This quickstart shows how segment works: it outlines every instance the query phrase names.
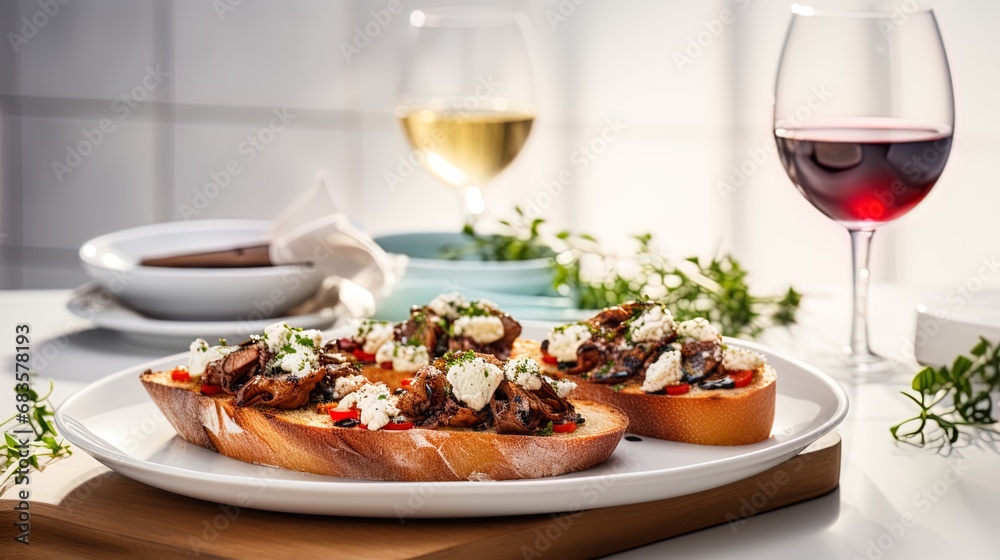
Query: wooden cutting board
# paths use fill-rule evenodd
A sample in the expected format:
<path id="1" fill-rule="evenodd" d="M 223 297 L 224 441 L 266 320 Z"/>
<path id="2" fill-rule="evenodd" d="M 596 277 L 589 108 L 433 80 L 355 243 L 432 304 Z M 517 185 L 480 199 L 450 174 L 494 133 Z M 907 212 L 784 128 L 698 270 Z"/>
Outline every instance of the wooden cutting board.
<path id="1" fill-rule="evenodd" d="M 18 500 L 9 490 L 0 501 L 0 523 L 3 527 L 0 558 L 170 558 L 189 556 L 213 558 L 335 558 L 342 560 L 357 558 L 411 559 L 415 558 L 496 559 L 505 558 L 581 558 L 602 556 L 720 524 L 740 524 L 743 518 L 808 500 L 831 492 L 840 484 L 840 435 L 830 433 L 799 455 L 767 471 L 725 486 L 672 499 L 565 514 L 465 519 L 373 519 L 283 514 L 221 505 L 168 493 L 111 472 L 81 451 L 31 478 L 30 545 L 15 543 L 13 528 Z"/>

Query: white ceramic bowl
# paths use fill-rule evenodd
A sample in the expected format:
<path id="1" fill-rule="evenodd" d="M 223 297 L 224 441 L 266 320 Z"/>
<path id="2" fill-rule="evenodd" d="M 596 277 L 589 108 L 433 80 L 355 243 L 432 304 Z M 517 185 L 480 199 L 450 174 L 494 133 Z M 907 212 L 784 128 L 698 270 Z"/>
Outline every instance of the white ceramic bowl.
<path id="1" fill-rule="evenodd" d="M 86 273 L 95 281 L 127 305 L 150 316 L 166 319 L 191 320 L 255 320 L 283 315 L 314 293 L 322 279 L 315 271 L 303 266 L 282 266 L 222 269 L 149 267 L 138 265 L 142 258 L 227 249 L 265 243 L 272 222 L 253 220 L 196 220 L 158 224 L 119 231 L 92 239 L 82 246 L 79 253 Z"/>
<path id="2" fill-rule="evenodd" d="M 917 305 L 917 323 L 915 332 L 914 353 L 917 360 L 921 364 L 938 366 L 951 365 L 958 355 L 967 355 L 982 337 L 994 343 L 1000 342 L 1000 290 L 986 289 L 974 295 L 974 299 L 970 301 L 950 297 L 948 301 L 938 301 Z"/>

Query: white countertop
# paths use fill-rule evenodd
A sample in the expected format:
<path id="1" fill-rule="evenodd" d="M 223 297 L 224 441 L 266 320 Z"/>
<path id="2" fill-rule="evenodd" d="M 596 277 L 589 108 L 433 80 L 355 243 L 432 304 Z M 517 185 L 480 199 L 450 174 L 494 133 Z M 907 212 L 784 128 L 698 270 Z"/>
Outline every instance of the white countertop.
<path id="1" fill-rule="evenodd" d="M 735 526 L 720 526 L 619 554 L 615 558 L 676 557 L 680 558 L 869 559 L 996 557 L 1000 548 L 1000 532 L 994 526 L 1000 517 L 1000 433 L 980 430 L 975 438 L 963 438 L 948 454 L 895 443 L 887 428 L 914 411 L 899 393 L 910 381 L 902 375 L 876 382 L 844 384 L 852 402 L 848 418 L 838 431 L 843 438 L 843 462 L 840 489 L 825 497 L 755 517 Z M 169 354 L 167 350 L 140 347 L 125 341 L 114 332 L 93 328 L 64 309 L 68 291 L 0 291 L 0 322 L 10 341 L 0 340 L 0 363 L 12 363 L 14 325 L 27 322 L 31 325 L 38 381 L 56 380 L 55 402 L 104 375 Z M 809 291 L 795 329 L 768 333 L 764 342 L 805 359 L 819 351 L 829 351 L 846 339 L 848 306 L 846 292 Z M 904 355 L 914 333 L 915 305 L 935 291 L 876 285 L 873 295 L 873 347 L 879 352 Z M 8 392 L 12 396 L 12 377 L 5 367 Z"/>

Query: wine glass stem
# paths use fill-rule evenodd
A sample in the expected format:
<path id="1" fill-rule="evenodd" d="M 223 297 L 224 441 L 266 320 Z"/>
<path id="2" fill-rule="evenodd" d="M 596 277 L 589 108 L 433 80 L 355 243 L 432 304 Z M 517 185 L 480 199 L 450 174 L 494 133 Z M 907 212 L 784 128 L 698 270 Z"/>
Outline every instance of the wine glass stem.
<path id="1" fill-rule="evenodd" d="M 475 186 L 471 186 L 465 188 L 461 193 L 462 199 L 461 203 L 466 223 L 475 224 L 483 213 L 485 209 L 485 203 L 480 188 Z"/>
<path id="2" fill-rule="evenodd" d="M 851 356 L 855 358 L 864 358 L 872 355 L 869 344 L 868 333 L 868 322 L 869 304 L 868 297 L 870 276 L 869 263 L 871 241 L 874 234 L 874 230 L 849 230 L 852 247 L 853 297 L 853 307 L 851 328 L 850 349 Z"/>

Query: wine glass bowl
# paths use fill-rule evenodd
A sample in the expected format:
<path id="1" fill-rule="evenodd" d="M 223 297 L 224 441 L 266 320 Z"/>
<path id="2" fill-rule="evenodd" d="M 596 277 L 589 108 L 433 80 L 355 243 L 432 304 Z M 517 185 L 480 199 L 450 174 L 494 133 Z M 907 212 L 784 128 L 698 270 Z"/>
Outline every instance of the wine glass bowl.
<path id="1" fill-rule="evenodd" d="M 949 64 L 933 10 L 924 7 L 898 20 L 887 1 L 843 2 L 840 8 L 829 10 L 796 4 L 783 49 L 775 86 L 774 133 L 780 159 L 795 187 L 817 210 L 846 227 L 852 239 L 853 277 L 853 309 L 851 338 L 845 368 L 855 373 L 885 369 L 892 364 L 870 351 L 868 339 L 868 294 L 870 242 L 875 229 L 906 214 L 926 197 L 939 179 L 951 150 L 954 121 L 954 104 Z"/>
<path id="2" fill-rule="evenodd" d="M 507 168 L 521 151 L 529 136 L 535 119 L 535 109 L 531 68 L 522 15 L 496 9 L 455 7 L 418 10 L 410 15 L 410 38 L 395 113 L 410 144 L 419 155 L 424 168 L 443 183 L 462 192 L 467 219 L 473 220 L 485 210 L 480 189 Z"/>
<path id="3" fill-rule="evenodd" d="M 899 119 L 859 118 L 844 117 L 825 124 L 818 122 L 808 127 L 793 129 L 776 128 L 775 133 L 779 156 L 793 182 L 806 199 L 824 214 L 851 229 L 872 229 L 902 216 L 916 206 L 930 191 L 943 171 L 952 143 L 950 127 L 925 125 L 918 122 L 909 123 Z"/>

